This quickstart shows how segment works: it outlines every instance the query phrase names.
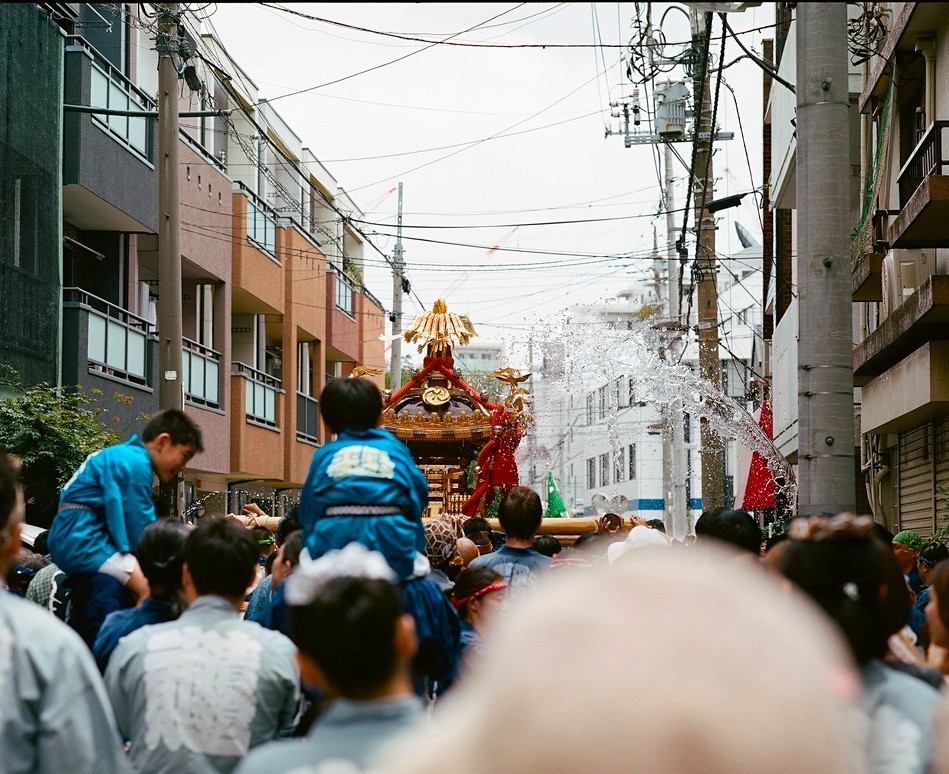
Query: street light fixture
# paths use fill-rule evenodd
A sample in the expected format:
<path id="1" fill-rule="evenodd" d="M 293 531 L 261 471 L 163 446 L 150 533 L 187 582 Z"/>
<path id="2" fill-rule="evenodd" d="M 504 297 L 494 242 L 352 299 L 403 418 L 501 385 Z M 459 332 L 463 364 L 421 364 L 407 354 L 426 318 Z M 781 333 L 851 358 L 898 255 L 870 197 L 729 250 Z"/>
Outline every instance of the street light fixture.
<path id="1" fill-rule="evenodd" d="M 714 200 L 705 204 L 705 209 L 710 213 L 714 213 L 718 211 L 734 207 L 739 206 L 743 198 L 750 193 L 745 191 L 744 193 L 732 195 Z"/>

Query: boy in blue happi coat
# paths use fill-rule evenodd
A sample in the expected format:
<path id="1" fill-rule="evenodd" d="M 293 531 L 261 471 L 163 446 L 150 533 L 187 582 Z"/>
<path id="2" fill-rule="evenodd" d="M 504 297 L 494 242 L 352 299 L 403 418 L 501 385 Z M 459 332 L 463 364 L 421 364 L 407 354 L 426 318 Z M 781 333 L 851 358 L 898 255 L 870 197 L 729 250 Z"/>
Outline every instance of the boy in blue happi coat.
<path id="1" fill-rule="evenodd" d="M 406 446 L 386 430 L 377 427 L 382 411 L 382 394 L 370 380 L 362 378 L 342 378 L 331 381 L 323 391 L 320 400 L 320 411 L 326 424 L 337 436 L 336 440 L 326 444 L 314 453 L 299 504 L 299 515 L 309 556 L 316 558 L 333 549 L 341 549 L 353 541 L 382 553 L 402 582 L 413 575 L 417 553 L 425 551 L 425 536 L 421 515 L 428 502 L 428 484 Z"/>
<path id="2" fill-rule="evenodd" d="M 298 507 L 307 554 L 313 559 L 356 542 L 382 554 L 399 579 L 406 611 L 414 618 L 419 648 L 412 665 L 412 679 L 419 694 L 431 690 L 432 684 L 448 685 L 455 675 L 459 652 L 460 624 L 453 609 L 431 576 L 425 553 L 426 537 L 421 515 L 428 502 L 428 483 L 406 446 L 385 429 L 377 428 L 382 412 L 382 397 L 378 388 L 365 378 L 338 378 L 330 382 L 319 397 L 322 419 L 338 438 L 315 451 Z M 286 609 L 280 587 L 275 594 L 273 623 L 279 628 Z"/>
<path id="3" fill-rule="evenodd" d="M 169 482 L 181 473 L 195 453 L 203 450 L 201 431 L 195 423 L 180 410 L 168 410 L 155 415 L 146 425 L 141 434 L 132 436 L 126 443 L 114 445 L 90 455 L 62 489 L 59 508 L 48 536 L 48 544 L 53 561 L 69 576 L 104 574 L 115 579 L 140 600 L 148 596 L 148 583 L 133 553 L 137 548 L 140 535 L 146 526 L 156 520 L 152 491 L 153 476 L 157 475 L 162 482 Z"/>

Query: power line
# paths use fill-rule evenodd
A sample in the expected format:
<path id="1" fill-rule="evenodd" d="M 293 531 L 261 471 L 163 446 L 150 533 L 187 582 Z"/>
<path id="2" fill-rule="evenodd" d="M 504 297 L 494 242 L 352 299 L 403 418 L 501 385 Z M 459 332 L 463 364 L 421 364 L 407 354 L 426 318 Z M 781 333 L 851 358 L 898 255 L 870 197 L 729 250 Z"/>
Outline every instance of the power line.
<path id="1" fill-rule="evenodd" d="M 719 13 L 723 29 L 729 33 L 745 54 L 750 59 L 760 68 L 770 75 L 776 81 L 787 88 L 792 94 L 796 93 L 794 86 L 778 74 L 777 69 L 756 55 L 748 49 L 740 38 L 731 30 L 725 13 Z"/>
<path id="2" fill-rule="evenodd" d="M 202 60 L 224 76 L 222 84 L 236 102 L 247 120 L 256 130 L 259 136 L 285 158 L 290 167 L 303 179 L 307 178 L 295 160 L 290 158 L 278 145 L 270 140 L 265 129 L 259 125 L 232 86 L 233 77 L 228 74 L 222 62 L 213 62 L 203 55 L 197 53 Z M 351 225 L 352 229 L 361 236 L 364 241 L 385 260 L 390 267 L 395 268 L 391 259 L 357 226 Z M 317 191 L 327 206 L 340 217 L 341 221 L 345 223 L 348 217 L 320 188 L 311 188 Z M 265 167 L 258 166 L 265 174 L 269 173 L 277 188 L 282 187 L 270 170 Z M 413 288 L 412 293 L 421 310 L 427 308 Z M 345 260 L 345 245 L 332 240 L 338 247 L 340 256 Z M 228 115 L 225 119 L 231 127 L 236 129 L 233 119 Z M 245 155 L 258 161 L 256 154 L 248 153 L 245 148 Z M 285 197 L 287 201 L 293 201 L 293 196 Z M 214 30 L 213 24 L 209 23 L 209 27 Z M 209 52 L 216 57 L 216 52 Z M 403 270 L 402 276 L 406 277 Z"/>
<path id="3" fill-rule="evenodd" d="M 520 228 L 538 226 L 572 225 L 590 223 L 645 219 L 653 219 L 658 216 L 653 213 L 593 218 L 550 221 L 515 223 L 476 224 L 404 224 L 404 228 L 421 229 L 471 229 L 494 228 Z M 357 219 L 352 220 L 365 225 L 380 227 L 391 227 L 391 224 Z M 683 210 L 676 208 L 670 212 L 679 212 Z"/>
<path id="4" fill-rule="evenodd" d="M 552 42 L 504 44 L 481 42 L 457 41 L 453 38 L 484 26 L 478 25 L 438 41 L 411 35 L 372 29 L 309 14 L 290 8 L 270 3 L 260 3 L 261 6 L 313 21 L 356 31 L 413 42 L 428 44 L 426 48 L 436 45 L 473 48 L 498 49 L 582 49 L 591 48 L 614 49 L 626 49 L 629 43 L 558 43 Z M 742 31 L 741 35 L 773 27 L 777 24 L 770 24 Z M 670 46 L 681 45 L 689 41 L 665 43 Z"/>
<path id="5" fill-rule="evenodd" d="M 521 7 L 527 3 L 519 3 L 519 4 L 501 13 L 491 17 L 484 22 L 449 36 L 443 40 L 432 42 L 425 41 L 428 45 L 392 60 L 324 83 L 309 87 L 268 99 L 260 100 L 257 104 L 271 103 L 277 100 L 327 87 L 391 65 L 423 52 L 437 45 L 446 43 L 458 36 L 476 29 Z M 301 12 L 269 4 L 263 3 L 261 5 L 273 7 L 279 10 L 301 16 Z"/>
<path id="6" fill-rule="evenodd" d="M 527 118 L 523 119 L 488 137 L 433 160 L 396 174 L 353 188 L 350 192 L 362 190 L 397 178 L 401 178 L 411 173 L 457 155 L 462 152 L 496 138 L 546 112 L 551 108 L 562 102 L 586 86 L 593 80 L 598 78 L 603 73 L 597 73 L 593 78 L 589 79 L 551 104 Z"/>

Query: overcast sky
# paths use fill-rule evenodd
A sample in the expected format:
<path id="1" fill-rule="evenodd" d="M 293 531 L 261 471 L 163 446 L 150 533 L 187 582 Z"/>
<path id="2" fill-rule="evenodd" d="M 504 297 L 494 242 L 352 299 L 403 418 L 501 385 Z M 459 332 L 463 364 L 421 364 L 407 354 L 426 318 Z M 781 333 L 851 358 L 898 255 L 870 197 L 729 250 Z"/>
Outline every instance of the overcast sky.
<path id="1" fill-rule="evenodd" d="M 228 50 L 259 86 L 261 98 L 275 98 L 380 65 L 384 66 L 333 85 L 276 100 L 274 106 L 365 212 L 374 243 L 390 255 L 394 242 L 397 182 L 404 182 L 404 242 L 408 277 L 425 305 L 449 291 L 449 308 L 470 315 L 483 339 L 513 339 L 537 322 L 571 305 L 610 297 L 644 276 L 656 226 L 661 250 L 665 243 L 665 217 L 654 218 L 661 198 L 653 146 L 624 147 L 622 136 L 603 136 L 608 122 L 617 130 L 620 122 L 609 118 L 609 100 L 631 93 L 633 86 L 623 73 L 624 48 L 486 48 L 427 45 L 300 18 L 254 4 L 217 4 L 210 20 Z M 295 10 L 370 30 L 441 39 L 461 32 L 452 41 L 503 44 L 627 44 L 633 32 L 634 3 L 293 4 Z M 736 93 L 753 173 L 752 184 L 731 92 L 721 88 L 718 124 L 736 135 L 714 156 L 717 197 L 761 186 L 761 71 L 746 58 L 724 72 Z M 752 196 L 740 208 L 722 213 L 718 250 L 725 253 L 740 249 L 731 220 L 735 217 L 760 240 L 760 227 Z M 392 283 L 377 254 L 367 249 L 366 285 L 389 307 Z M 728 16 L 736 32 L 773 24 L 771 5 Z M 670 44 L 690 39 L 686 15 L 670 11 L 662 28 Z M 762 37 L 774 37 L 770 27 L 740 35 L 744 43 L 760 54 Z M 586 220 L 624 218 L 564 225 L 528 226 L 539 221 Z M 742 53 L 729 38 L 724 56 L 726 65 Z M 655 25 L 670 4 L 656 2 L 651 9 Z M 717 16 L 713 29 L 713 51 L 717 56 L 721 29 Z M 415 299 L 405 300 L 409 320 L 419 309 Z M 476 245 L 472 247 L 417 241 L 408 237 Z M 682 142 L 676 147 L 688 162 L 692 145 Z M 619 261 L 602 256 L 631 253 L 638 257 Z M 684 187 L 676 190 L 677 206 L 683 206 Z M 491 246 L 529 251 L 488 250 Z M 412 228 L 421 225 L 465 228 Z M 409 53 L 405 61 L 384 64 Z"/>

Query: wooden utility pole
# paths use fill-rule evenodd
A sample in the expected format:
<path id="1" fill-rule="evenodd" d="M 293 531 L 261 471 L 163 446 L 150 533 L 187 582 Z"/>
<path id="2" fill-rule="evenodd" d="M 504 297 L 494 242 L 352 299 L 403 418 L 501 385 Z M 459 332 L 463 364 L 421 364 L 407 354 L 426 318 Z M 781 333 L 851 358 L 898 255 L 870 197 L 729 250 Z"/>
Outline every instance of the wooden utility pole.
<path id="1" fill-rule="evenodd" d="M 714 216 L 705 209 L 705 205 L 713 200 L 713 186 L 712 141 L 716 127 L 712 127 L 708 63 L 708 57 L 704 57 L 704 67 L 698 67 L 695 76 L 695 102 L 696 106 L 695 127 L 697 148 L 692 180 L 697 244 L 695 261 L 699 358 L 700 375 L 717 389 L 721 388 L 721 371 L 719 353 L 717 278 L 717 261 Z M 703 418 L 700 427 L 701 438 L 702 510 L 724 507 L 724 441 Z M 706 23 L 694 8 L 691 13 L 693 37 L 703 49 L 710 44 L 705 38 Z"/>
<path id="2" fill-rule="evenodd" d="M 160 13 L 157 40 L 157 48 L 159 55 L 158 124 L 159 235 L 159 296 L 157 308 L 159 343 L 159 409 L 181 409 L 183 402 L 182 373 L 182 295 L 180 231 L 179 150 L 179 125 L 178 106 L 179 76 L 173 54 L 178 52 L 178 28 L 180 17 L 178 4 L 169 3 L 158 6 Z"/>
<path id="3" fill-rule="evenodd" d="M 158 32 L 156 42 L 159 55 L 158 115 L 159 247 L 159 295 L 157 312 L 159 343 L 158 361 L 159 405 L 160 410 L 183 409 L 182 359 L 182 289 L 180 232 L 179 145 L 179 115 L 178 111 L 179 75 L 173 54 L 178 54 L 180 13 L 178 4 L 159 4 Z M 184 489 L 180 479 L 161 486 L 160 493 L 163 515 L 176 517 L 183 512 Z"/>

